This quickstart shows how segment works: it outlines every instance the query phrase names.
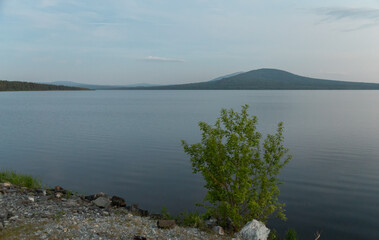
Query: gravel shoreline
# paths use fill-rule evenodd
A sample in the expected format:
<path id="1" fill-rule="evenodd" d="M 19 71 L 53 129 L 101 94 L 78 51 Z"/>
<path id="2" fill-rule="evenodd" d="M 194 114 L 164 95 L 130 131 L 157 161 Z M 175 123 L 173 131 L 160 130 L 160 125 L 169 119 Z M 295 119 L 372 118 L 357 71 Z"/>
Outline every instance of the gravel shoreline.
<path id="1" fill-rule="evenodd" d="M 157 224 L 156 216 L 152 215 L 148 216 L 148 212 L 140 209 L 136 205 L 127 207 L 121 198 L 110 198 L 102 193 L 89 196 L 81 196 L 73 195 L 69 192 L 58 186 L 54 189 L 43 190 L 41 189 L 29 189 L 17 186 L 7 183 L 0 183 L 0 239 L 104 239 L 133 239 L 137 240 L 152 239 L 231 239 L 231 236 L 222 236 L 210 230 L 205 232 L 195 228 L 190 228 L 178 226 L 173 226 L 166 228 L 160 228 Z M 98 199 L 105 200 L 102 202 Z M 108 198 L 109 204 L 106 203 Z"/>

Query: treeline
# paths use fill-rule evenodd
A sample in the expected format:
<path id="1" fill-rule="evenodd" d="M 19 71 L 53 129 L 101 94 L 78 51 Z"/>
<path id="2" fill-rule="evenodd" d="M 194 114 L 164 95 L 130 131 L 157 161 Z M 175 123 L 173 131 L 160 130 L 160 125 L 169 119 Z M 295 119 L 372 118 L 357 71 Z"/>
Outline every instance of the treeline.
<path id="1" fill-rule="evenodd" d="M 14 81 L 10 81 L 0 80 L 0 91 L 51 91 L 72 90 L 88 90 L 90 89 L 75 87 L 70 87 L 58 85 L 43 84 L 27 82 Z"/>

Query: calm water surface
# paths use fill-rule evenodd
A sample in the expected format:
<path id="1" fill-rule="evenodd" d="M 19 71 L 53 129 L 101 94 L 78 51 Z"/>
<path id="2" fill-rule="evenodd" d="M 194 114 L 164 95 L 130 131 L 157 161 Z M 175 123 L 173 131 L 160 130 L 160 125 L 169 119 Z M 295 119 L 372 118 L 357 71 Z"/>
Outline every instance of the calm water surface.
<path id="1" fill-rule="evenodd" d="M 180 142 L 182 138 L 193 144 L 201 139 L 197 121 L 214 122 L 222 108 L 240 109 L 242 104 L 250 104 L 250 114 L 258 116 L 259 121 L 258 128 L 264 134 L 274 132 L 279 121 L 285 121 L 285 142 L 293 155 L 293 159 L 282 172 L 281 178 L 285 183 L 281 188 L 281 201 L 286 204 L 288 222 L 272 221 L 268 224 L 282 232 L 289 227 L 295 228 L 302 239 L 311 239 L 316 231 L 322 231 L 322 239 L 379 239 L 379 91 L 374 91 L 85 91 L 81 92 L 0 92 L 0 168 L 17 170 L 35 175 L 51 186 L 58 185 L 86 194 L 102 191 L 124 197 L 128 203 L 139 203 L 140 207 L 159 212 L 163 204 L 173 213 L 186 210 L 194 210 L 193 204 L 201 201 L 205 193 L 201 177 L 192 173 L 188 157 L 184 154 Z"/>

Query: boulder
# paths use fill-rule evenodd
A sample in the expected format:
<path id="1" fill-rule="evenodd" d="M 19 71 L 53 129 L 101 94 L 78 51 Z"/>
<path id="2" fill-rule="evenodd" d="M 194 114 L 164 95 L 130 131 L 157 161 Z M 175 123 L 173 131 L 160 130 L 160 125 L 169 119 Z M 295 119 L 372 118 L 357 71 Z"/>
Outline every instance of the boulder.
<path id="1" fill-rule="evenodd" d="M 255 220 L 253 220 L 249 222 L 237 233 L 237 237 L 242 240 L 267 240 L 270 231 L 262 222 Z"/>
<path id="2" fill-rule="evenodd" d="M 125 207 L 126 205 L 126 203 L 124 199 L 120 197 L 116 196 L 114 196 L 111 198 L 111 202 L 112 206 L 121 207 Z"/>
<path id="3" fill-rule="evenodd" d="M 106 197 L 99 197 L 93 201 L 92 202 L 97 206 L 101 208 L 107 208 L 109 207 L 111 203 L 110 200 Z"/>
<path id="4" fill-rule="evenodd" d="M 176 224 L 175 220 L 158 220 L 157 223 L 158 228 L 173 228 L 177 225 Z"/>

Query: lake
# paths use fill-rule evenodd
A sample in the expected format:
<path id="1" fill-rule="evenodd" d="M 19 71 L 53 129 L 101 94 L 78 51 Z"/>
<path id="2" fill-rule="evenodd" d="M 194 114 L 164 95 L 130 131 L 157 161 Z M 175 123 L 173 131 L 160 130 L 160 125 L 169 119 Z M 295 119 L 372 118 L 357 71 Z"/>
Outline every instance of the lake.
<path id="1" fill-rule="evenodd" d="M 201 176 L 193 174 L 188 156 L 184 153 L 180 142 L 181 138 L 190 143 L 200 142 L 199 120 L 214 123 L 222 108 L 233 108 L 239 111 L 242 104 L 250 104 L 249 113 L 258 117 L 258 130 L 265 134 L 274 132 L 278 122 L 283 121 L 285 128 L 285 143 L 293 157 L 290 163 L 284 168 L 280 177 L 282 181 L 280 200 L 286 204 L 288 222 L 270 221 L 268 225 L 283 233 L 288 227 L 295 228 L 301 239 L 314 239 L 314 233 L 319 230 L 323 239 L 379 239 L 379 91 L 64 91 L 60 92 L 0 92 L 0 169 L 11 169 L 34 175 L 50 186 L 60 185 L 83 194 L 92 194 L 102 191 L 111 195 L 115 194 L 125 198 L 128 204 L 138 203 L 141 208 L 159 212 L 162 206 L 166 206 L 171 213 L 190 210 L 195 210 L 194 203 L 201 201 L 206 193 Z"/>

